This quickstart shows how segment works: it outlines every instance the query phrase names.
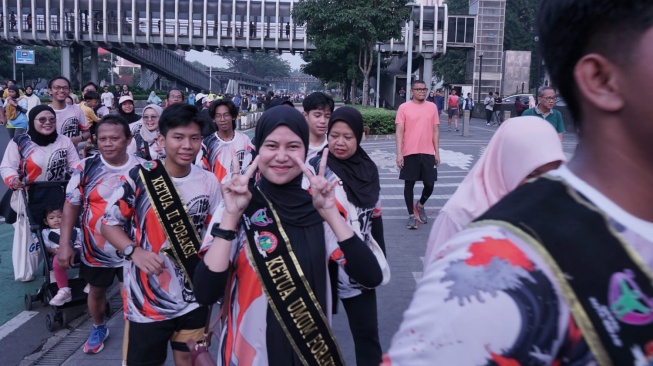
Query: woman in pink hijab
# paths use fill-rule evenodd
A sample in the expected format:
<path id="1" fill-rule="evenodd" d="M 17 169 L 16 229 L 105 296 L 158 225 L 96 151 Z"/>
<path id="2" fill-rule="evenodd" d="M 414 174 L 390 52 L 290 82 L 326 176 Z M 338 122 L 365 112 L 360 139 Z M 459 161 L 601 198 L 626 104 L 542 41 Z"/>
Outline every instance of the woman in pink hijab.
<path id="1" fill-rule="evenodd" d="M 433 225 L 428 242 L 424 264 L 425 268 L 435 259 L 438 249 L 465 226 L 509 193 L 527 180 L 541 175 L 560 166 L 566 160 L 558 134 L 548 122 L 538 117 L 517 117 L 504 122 L 491 139 L 485 151 L 455 192 L 440 211 Z"/>

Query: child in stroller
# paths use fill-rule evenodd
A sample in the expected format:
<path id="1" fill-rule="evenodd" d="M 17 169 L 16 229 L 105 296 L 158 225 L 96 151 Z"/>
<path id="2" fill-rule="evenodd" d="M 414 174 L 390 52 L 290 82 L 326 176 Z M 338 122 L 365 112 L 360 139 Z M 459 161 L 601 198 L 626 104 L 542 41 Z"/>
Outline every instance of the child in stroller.
<path id="1" fill-rule="evenodd" d="M 48 254 L 52 255 L 52 268 L 58 288 L 58 293 L 48 302 L 52 306 L 60 306 L 72 300 L 72 291 L 70 287 L 67 275 L 66 270 L 58 265 L 57 258 L 57 254 L 59 246 L 60 228 L 61 220 L 64 208 L 60 205 L 50 205 L 45 207 L 44 216 L 44 223 L 46 227 L 42 231 L 42 236 L 45 248 Z M 73 249 L 75 252 L 75 262 L 79 264 L 79 258 L 81 251 L 81 233 L 79 228 L 75 228 L 72 239 L 73 243 Z"/>

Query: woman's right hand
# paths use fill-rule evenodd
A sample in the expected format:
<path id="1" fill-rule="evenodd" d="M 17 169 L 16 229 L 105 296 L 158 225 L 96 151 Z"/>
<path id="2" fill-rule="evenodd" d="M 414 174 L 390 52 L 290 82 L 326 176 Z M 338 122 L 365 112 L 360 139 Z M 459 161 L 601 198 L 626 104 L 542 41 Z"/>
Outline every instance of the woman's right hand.
<path id="1" fill-rule="evenodd" d="M 16 177 L 17 178 L 13 178 L 10 183 L 12 189 L 15 190 L 20 190 L 24 188 L 25 187 L 25 183 L 20 178 Z"/>
<path id="2" fill-rule="evenodd" d="M 221 186 L 222 195 L 225 205 L 224 214 L 236 218 L 240 217 L 248 205 L 252 196 L 249 190 L 249 180 L 253 175 L 257 168 L 259 157 L 253 160 L 246 172 L 241 175 L 237 173 L 240 171 L 240 165 L 236 153 L 233 154 L 232 167 L 234 172 L 232 179 Z"/>

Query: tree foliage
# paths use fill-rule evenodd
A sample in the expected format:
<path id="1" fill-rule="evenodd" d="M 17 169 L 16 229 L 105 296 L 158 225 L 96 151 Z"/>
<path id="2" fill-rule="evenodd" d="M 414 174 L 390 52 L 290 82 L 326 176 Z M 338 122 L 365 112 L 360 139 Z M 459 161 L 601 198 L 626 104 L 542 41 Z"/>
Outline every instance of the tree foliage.
<path id="1" fill-rule="evenodd" d="M 61 53 L 59 48 L 55 47 L 30 46 L 23 49 L 35 50 L 35 58 L 36 64 L 32 65 L 28 65 L 16 64 L 16 78 L 19 84 L 21 84 L 21 80 L 24 76 L 25 84 L 33 86 L 41 82 L 49 79 L 60 74 L 60 57 Z M 8 45 L 2 45 L 0 48 L 0 80 L 13 79 L 13 56 L 14 46 Z"/>
<path id="2" fill-rule="evenodd" d="M 290 77 L 291 69 L 289 62 L 280 58 L 278 55 L 268 53 L 256 52 L 257 53 L 231 51 L 227 52 L 221 51 L 217 51 L 219 55 L 227 60 L 229 67 L 229 71 L 243 73 L 261 78 L 269 78 Z"/>
<path id="3" fill-rule="evenodd" d="M 400 21 L 407 18 L 408 12 L 405 0 L 375 0 L 371 1 L 349 0 L 334 1 L 330 0 L 300 0 L 293 9 L 293 17 L 298 24 L 304 24 L 309 38 L 315 45 L 318 50 L 314 56 L 309 56 L 307 61 L 319 63 L 331 63 L 336 65 L 337 69 L 333 74 L 317 71 L 321 67 L 310 65 L 305 66 L 304 71 L 318 77 L 328 80 L 332 80 L 336 77 L 344 77 L 345 82 L 356 79 L 352 67 L 358 67 L 363 76 L 363 104 L 367 106 L 367 98 L 369 90 L 369 78 L 374 62 L 374 46 L 377 41 L 386 41 L 400 36 Z"/>

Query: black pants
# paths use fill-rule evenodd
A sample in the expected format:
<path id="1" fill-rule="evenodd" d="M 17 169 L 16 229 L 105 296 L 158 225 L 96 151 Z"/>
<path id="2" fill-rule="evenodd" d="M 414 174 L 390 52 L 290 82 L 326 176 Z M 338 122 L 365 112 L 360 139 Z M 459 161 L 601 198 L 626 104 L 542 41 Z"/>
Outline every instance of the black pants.
<path id="1" fill-rule="evenodd" d="M 492 119 L 492 117 L 494 112 L 491 110 L 486 109 L 486 115 L 487 123 L 490 123 Z"/>
<path id="2" fill-rule="evenodd" d="M 356 366 L 379 366 L 382 356 L 382 349 L 380 345 L 378 331 L 377 305 L 375 289 L 363 291 L 360 295 L 350 298 L 341 300 L 346 311 L 355 346 L 356 362 Z"/>

